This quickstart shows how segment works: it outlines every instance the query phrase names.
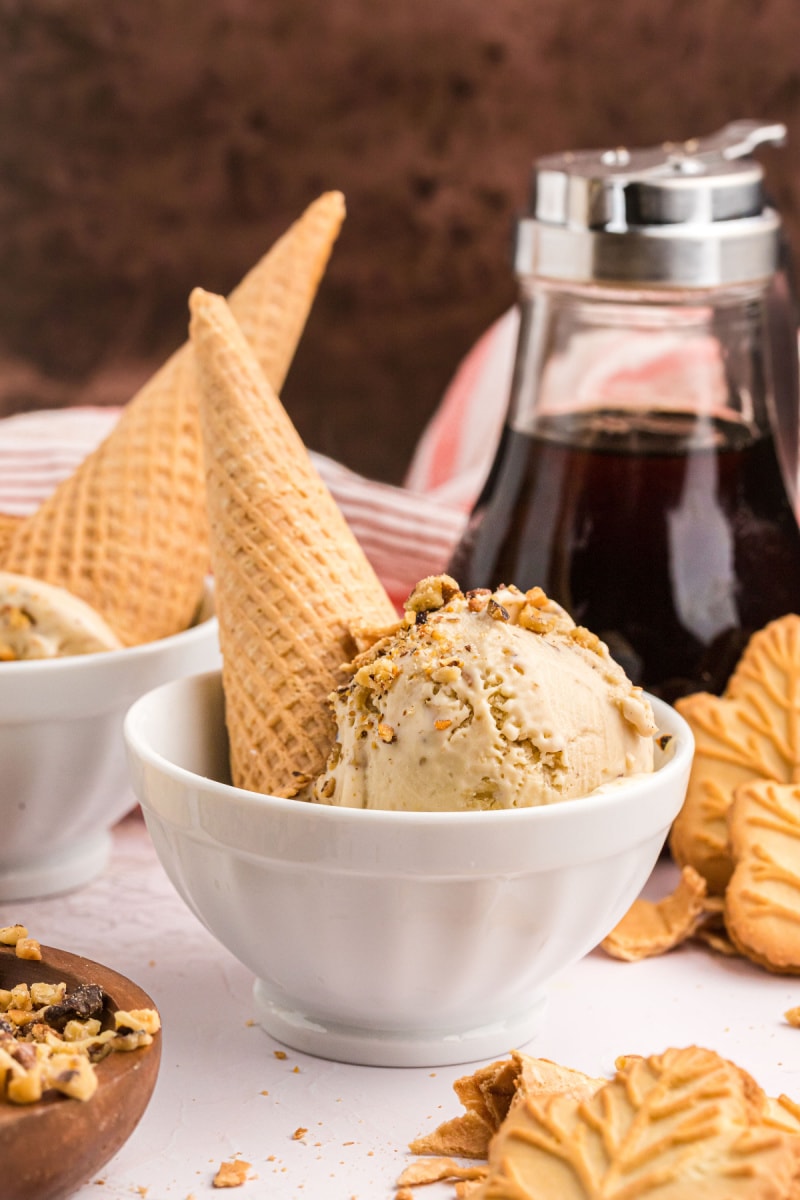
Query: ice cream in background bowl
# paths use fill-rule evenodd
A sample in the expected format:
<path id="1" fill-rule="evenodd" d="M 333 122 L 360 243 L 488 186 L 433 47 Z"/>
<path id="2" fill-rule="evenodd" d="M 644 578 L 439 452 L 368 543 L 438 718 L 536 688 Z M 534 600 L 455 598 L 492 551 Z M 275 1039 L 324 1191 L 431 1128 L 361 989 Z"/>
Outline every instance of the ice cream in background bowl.
<path id="1" fill-rule="evenodd" d="M 88 604 L 63 588 L 9 572 L 0 571 L 0 660 L 5 662 L 64 657 L 121 649 L 121 641 L 100 614 Z"/>
<path id="2" fill-rule="evenodd" d="M 220 662 L 212 586 L 207 585 L 190 627 L 175 634 L 136 646 L 121 647 L 114 637 L 106 646 L 105 623 L 98 624 L 89 607 L 58 588 L 47 588 L 33 581 L 0 592 L 0 608 L 5 600 L 9 611 L 0 617 L 0 679 L 0 879 L 0 903 L 45 896 L 83 886 L 103 870 L 110 855 L 112 826 L 136 805 L 127 772 L 122 731 L 124 714 L 137 697 L 165 681 L 212 668 Z M 4 615 L 11 629 L 3 630 Z"/>

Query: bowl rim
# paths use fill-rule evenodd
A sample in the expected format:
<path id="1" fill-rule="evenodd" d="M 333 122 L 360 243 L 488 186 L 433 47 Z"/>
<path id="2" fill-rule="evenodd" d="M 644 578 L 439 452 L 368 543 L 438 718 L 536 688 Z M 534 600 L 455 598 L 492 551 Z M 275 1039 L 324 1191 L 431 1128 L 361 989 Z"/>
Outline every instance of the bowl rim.
<path id="1" fill-rule="evenodd" d="M 674 707 L 648 693 L 658 728 L 673 735 L 674 743 L 671 754 L 658 769 L 602 791 L 553 804 L 505 809 L 483 810 L 416 811 L 354 808 L 306 802 L 243 789 L 208 776 L 200 775 L 175 763 L 149 745 L 139 728 L 143 713 L 160 694 L 169 690 L 190 687 L 197 690 L 221 678 L 222 671 L 218 669 L 171 681 L 147 692 L 132 704 L 125 716 L 123 731 L 129 754 L 184 788 L 192 788 L 250 811 L 308 817 L 314 813 L 314 821 L 364 825 L 397 825 L 407 829 L 417 823 L 429 826 L 467 824 L 486 826 L 517 821 L 545 823 L 562 820 L 565 812 L 573 813 L 576 820 L 582 812 L 612 812 L 655 786 L 667 786 L 688 772 L 694 753 L 694 737 L 690 726 Z M 138 797 L 146 814 L 149 807 L 147 798 Z"/>
<path id="2" fill-rule="evenodd" d="M 202 595 L 197 607 L 195 620 L 188 628 L 162 638 L 116 649 L 99 651 L 88 654 L 76 654 L 48 658 L 20 660 L 2 663 L 0 667 L 0 681 L 12 681 L 26 676 L 30 678 L 46 673 L 59 674 L 80 668 L 85 671 L 95 671 L 111 669 L 119 662 L 129 661 L 135 652 L 138 662 L 169 650 L 174 646 L 186 646 L 203 639 L 217 624 L 217 615 L 213 607 L 214 597 L 213 579 L 209 576 L 205 580 Z M 209 609 L 207 616 L 202 616 L 204 609 Z"/>

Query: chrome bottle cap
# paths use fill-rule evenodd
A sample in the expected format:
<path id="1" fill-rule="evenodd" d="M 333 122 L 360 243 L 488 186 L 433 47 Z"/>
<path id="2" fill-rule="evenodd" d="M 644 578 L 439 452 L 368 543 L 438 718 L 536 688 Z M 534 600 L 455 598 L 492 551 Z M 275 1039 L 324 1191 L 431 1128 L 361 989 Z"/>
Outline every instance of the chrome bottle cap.
<path id="1" fill-rule="evenodd" d="M 784 124 L 744 120 L 731 123 L 710 137 L 652 148 L 573 152 L 542 157 L 534 163 L 531 211 L 518 222 L 515 258 L 516 274 L 580 283 L 602 283 L 671 288 L 706 288 L 755 282 L 772 276 L 778 264 L 781 221 L 777 213 L 765 203 L 762 168 L 752 155 L 760 145 L 783 145 L 787 134 Z"/>

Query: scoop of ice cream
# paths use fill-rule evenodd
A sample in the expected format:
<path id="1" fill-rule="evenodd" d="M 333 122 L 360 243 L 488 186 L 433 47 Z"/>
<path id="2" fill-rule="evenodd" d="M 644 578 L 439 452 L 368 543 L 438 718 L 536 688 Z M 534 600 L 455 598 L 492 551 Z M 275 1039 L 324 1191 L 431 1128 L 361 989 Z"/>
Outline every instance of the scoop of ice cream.
<path id="1" fill-rule="evenodd" d="M 122 644 L 101 616 L 89 605 L 63 588 L 10 572 L 0 572 L 0 662 L 79 655 L 122 648 Z"/>
<path id="2" fill-rule="evenodd" d="M 425 579 L 408 598 L 404 620 L 381 637 L 352 664 L 352 679 L 330 697 L 339 733 L 324 773 L 315 781 L 312 798 L 318 802 L 349 807 L 425 811 L 517 808 L 548 804 L 588 794 L 623 777 L 653 770 L 655 722 L 649 701 L 611 657 L 605 644 L 573 620 L 538 588 L 524 593 L 514 587 L 463 594 L 448 576 Z"/>

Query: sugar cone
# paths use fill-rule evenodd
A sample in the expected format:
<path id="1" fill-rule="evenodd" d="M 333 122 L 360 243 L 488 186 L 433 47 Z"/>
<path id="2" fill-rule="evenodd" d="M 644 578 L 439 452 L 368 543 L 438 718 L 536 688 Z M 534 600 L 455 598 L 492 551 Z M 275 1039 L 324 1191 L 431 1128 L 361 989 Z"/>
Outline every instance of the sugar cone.
<path id="1" fill-rule="evenodd" d="M 328 490 L 312 464 L 300 438 L 222 298 L 197 289 L 191 295 L 191 333 L 200 385 L 200 414 L 206 461 L 206 489 L 223 661 L 223 677 L 233 780 L 238 787 L 284 796 L 294 795 L 306 778 L 322 771 L 336 732 L 325 698 L 342 680 L 342 666 L 356 651 L 349 628 L 352 621 L 382 625 L 397 620 L 393 607 Z"/>
<path id="2" fill-rule="evenodd" d="M 201 444 L 197 415 L 196 377 L 189 342 L 179 349 L 130 401 L 111 434 L 31 517 L 0 541 L 0 562 L 4 569 L 62 586 L 95 607 L 126 644 L 136 644 L 172 634 L 189 626 L 201 595 L 209 560 Z M 276 391 L 281 387 L 344 215 L 342 194 L 329 192 L 318 199 L 245 277 L 230 297 L 231 308 L 247 333 L 259 363 Z"/>

